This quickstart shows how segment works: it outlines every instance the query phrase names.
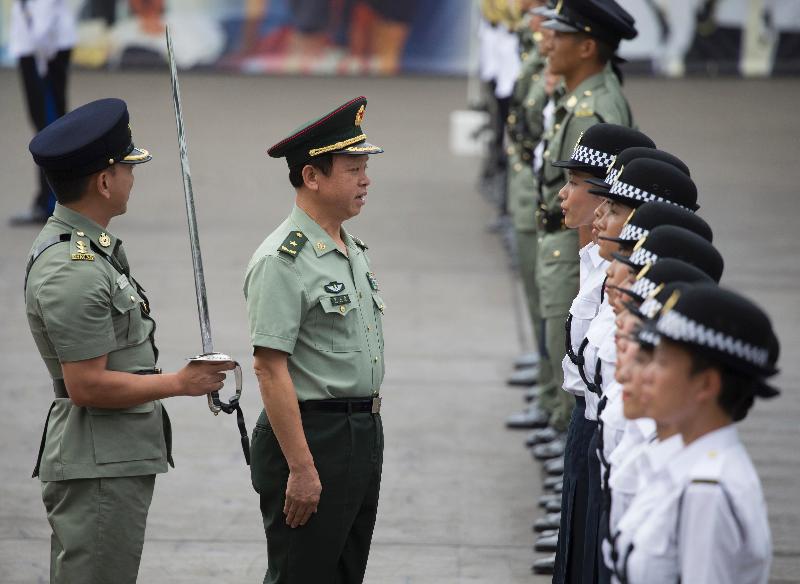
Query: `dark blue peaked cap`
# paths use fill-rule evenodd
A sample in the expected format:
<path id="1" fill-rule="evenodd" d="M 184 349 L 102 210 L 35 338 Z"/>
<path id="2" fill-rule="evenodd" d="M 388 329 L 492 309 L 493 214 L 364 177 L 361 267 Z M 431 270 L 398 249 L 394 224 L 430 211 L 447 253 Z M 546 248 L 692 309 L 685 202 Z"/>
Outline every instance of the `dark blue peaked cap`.
<path id="1" fill-rule="evenodd" d="M 53 122 L 36 135 L 30 143 L 29 148 L 35 162 L 51 176 L 62 178 L 76 178 L 89 175 L 117 163 L 135 164 L 147 162 L 152 158 L 147 150 L 136 148 L 133 143 L 127 106 L 123 99 L 107 98 L 85 104 Z"/>
<path id="2" fill-rule="evenodd" d="M 634 18 L 621 6 L 614 0 L 558 0 L 551 19 L 547 21 L 541 26 L 557 31 L 571 33 L 582 32 L 598 39 L 616 48 L 622 39 L 629 40 L 637 37 Z"/>

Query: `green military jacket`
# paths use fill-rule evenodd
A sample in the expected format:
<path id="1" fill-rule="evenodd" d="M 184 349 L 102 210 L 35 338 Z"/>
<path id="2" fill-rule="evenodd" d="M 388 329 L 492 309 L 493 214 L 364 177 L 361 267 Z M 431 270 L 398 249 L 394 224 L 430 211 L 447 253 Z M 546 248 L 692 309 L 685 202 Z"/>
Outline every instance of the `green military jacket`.
<path id="1" fill-rule="evenodd" d="M 38 256 L 29 267 L 25 289 L 26 311 L 30 329 L 37 347 L 52 379 L 63 384 L 61 363 L 85 360 L 108 354 L 108 370 L 136 373 L 156 368 L 157 352 L 153 339 L 155 326 L 141 288 L 131 275 L 120 240 L 84 216 L 64 206 L 56 205 L 55 211 L 33 244 L 30 257 Z M 67 398 L 57 396 L 48 415 L 39 472 L 42 482 L 84 478 L 134 476 L 166 472 L 171 459 L 171 432 L 166 411 L 158 400 L 125 409 L 106 409 L 76 406 Z"/>
<path id="2" fill-rule="evenodd" d="M 633 127 L 634 123 L 629 105 L 622 92 L 618 79 L 614 73 L 609 62 L 603 71 L 586 79 L 570 93 L 562 86 L 559 90 L 553 125 L 544 137 L 546 141 L 542 171 L 538 186 L 541 192 L 542 201 L 550 212 L 558 212 L 560 204 L 556 195 L 565 183 L 567 175 L 566 169 L 553 166 L 552 162 L 568 159 L 582 133 L 594 124 L 604 122 Z"/>
<path id="3" fill-rule="evenodd" d="M 252 346 L 279 350 L 288 354 L 288 367 L 299 401 L 378 396 L 384 376 L 384 346 L 382 319 L 385 308 L 376 279 L 366 253 L 367 246 L 343 230 L 343 238 L 347 248 L 347 256 L 340 251 L 330 236 L 300 208 L 295 206 L 289 216 L 258 248 L 248 264 L 244 285 Z"/>

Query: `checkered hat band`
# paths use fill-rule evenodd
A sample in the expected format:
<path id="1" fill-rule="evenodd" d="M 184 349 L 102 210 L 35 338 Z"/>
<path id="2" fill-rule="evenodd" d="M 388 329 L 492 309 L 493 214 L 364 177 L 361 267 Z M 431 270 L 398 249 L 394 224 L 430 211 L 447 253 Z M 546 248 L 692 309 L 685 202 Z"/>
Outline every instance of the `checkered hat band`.
<path id="1" fill-rule="evenodd" d="M 577 143 L 570 158 L 581 163 L 600 168 L 606 168 L 612 164 L 616 157 L 613 155 L 578 144 Z"/>
<path id="2" fill-rule="evenodd" d="M 655 298 L 648 298 L 641 304 L 640 308 L 640 312 L 645 316 L 649 318 L 654 318 L 664 305 Z"/>
<path id="3" fill-rule="evenodd" d="M 619 169 L 613 168 L 610 167 L 604 180 L 605 183 L 613 185 L 616 181 L 619 175 Z"/>
<path id="4" fill-rule="evenodd" d="M 634 283 L 631 289 L 632 292 L 642 298 L 646 298 L 656 289 L 657 285 L 646 277 L 642 277 Z"/>
<path id="5" fill-rule="evenodd" d="M 670 200 L 665 199 L 634 186 L 619 180 L 613 183 L 609 192 L 624 197 L 637 201 L 641 201 L 645 203 L 655 201 L 668 203 L 689 210 L 689 209 Z"/>
<path id="6" fill-rule="evenodd" d="M 619 237 L 619 239 L 627 241 L 637 241 L 643 237 L 648 236 L 649 230 L 628 223 L 624 227 Z"/>
<path id="7" fill-rule="evenodd" d="M 768 366 L 769 354 L 768 349 L 749 344 L 733 337 L 709 328 L 673 310 L 660 317 L 656 327 L 659 332 L 668 337 L 675 340 L 693 343 L 726 353 L 760 367 Z"/>
<path id="8" fill-rule="evenodd" d="M 660 336 L 652 331 L 648 330 L 643 330 L 639 332 L 639 338 L 643 341 L 654 346 L 659 345 Z"/>
<path id="9" fill-rule="evenodd" d="M 633 254 L 629 257 L 629 261 L 636 265 L 643 266 L 649 263 L 655 263 L 658 259 L 657 255 L 647 250 L 643 246 L 633 252 Z"/>

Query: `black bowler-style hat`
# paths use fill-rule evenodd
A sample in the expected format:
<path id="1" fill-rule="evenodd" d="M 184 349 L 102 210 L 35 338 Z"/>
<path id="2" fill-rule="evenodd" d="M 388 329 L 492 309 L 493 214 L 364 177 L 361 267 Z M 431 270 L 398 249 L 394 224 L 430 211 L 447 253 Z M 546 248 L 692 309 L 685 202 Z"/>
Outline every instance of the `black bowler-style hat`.
<path id="1" fill-rule="evenodd" d="M 670 225 L 662 225 L 654 229 L 645 237 L 639 240 L 633 249 L 633 253 L 629 256 L 614 252 L 612 256 L 619 261 L 638 271 L 642 269 L 646 264 L 653 264 L 664 258 L 673 258 L 681 260 L 698 268 L 711 277 L 715 282 L 719 282 L 724 268 L 724 261 L 721 255 L 714 246 L 701 236 L 681 227 Z"/>
<path id="2" fill-rule="evenodd" d="M 560 32 L 571 33 L 582 32 L 606 43 L 616 49 L 622 39 L 629 40 L 636 37 L 635 19 L 621 6 L 615 0 L 558 0 L 551 18 L 542 24 L 543 27 Z"/>
<path id="3" fill-rule="evenodd" d="M 570 159 L 566 160 L 553 162 L 553 166 L 588 172 L 597 177 L 604 177 L 618 154 L 625 149 L 636 146 L 648 148 L 655 148 L 655 143 L 642 132 L 621 125 L 606 123 L 600 123 L 592 126 L 581 134 L 573 149 Z"/>
<path id="4" fill-rule="evenodd" d="M 707 222 L 693 212 L 670 203 L 654 201 L 642 205 L 630 213 L 619 236 L 614 238 L 601 236 L 598 238 L 618 243 L 623 248 L 632 248 L 642 237 L 646 237 L 651 230 L 661 225 L 673 225 L 685 228 L 699 235 L 713 244 L 713 232 Z"/>
<path id="5" fill-rule="evenodd" d="M 50 176 L 60 178 L 77 178 L 95 173 L 116 163 L 133 164 L 143 163 L 153 159 L 148 151 L 134 147 L 126 102 L 116 98 L 107 98 L 94 101 L 81 106 L 59 118 L 46 127 L 31 140 L 29 148 L 35 162 Z"/>
<path id="6" fill-rule="evenodd" d="M 618 202 L 633 208 L 637 208 L 647 202 L 658 201 L 670 203 L 694 211 L 698 209 L 696 184 L 689 177 L 674 166 L 665 162 L 649 158 L 636 158 L 627 165 L 623 166 L 609 190 L 601 189 L 590 189 L 589 192 Z"/>
<path id="7" fill-rule="evenodd" d="M 637 275 L 633 284 L 629 289 L 616 287 L 623 293 L 640 303 L 657 293 L 667 285 L 676 282 L 696 283 L 697 282 L 714 283 L 713 279 L 700 269 L 682 260 L 671 258 L 663 258 L 652 264 L 646 264 Z"/>
<path id="8" fill-rule="evenodd" d="M 755 387 L 755 394 L 760 397 L 773 397 L 779 394 L 778 390 L 766 384 L 765 379 L 777 373 L 777 359 L 780 347 L 769 318 L 761 308 L 748 299 L 734 292 L 712 284 L 695 284 L 674 291 L 666 301 L 659 316 L 646 324 L 639 333 L 640 338 L 656 346 L 662 338 L 686 345 L 693 350 L 697 350 L 735 371 L 760 381 Z"/>
<path id="9" fill-rule="evenodd" d="M 677 157 L 672 154 L 665 151 L 653 148 L 632 147 L 626 149 L 619 153 L 611 167 L 610 166 L 604 179 L 587 179 L 587 182 L 607 191 L 610 189 L 623 167 L 636 158 L 648 158 L 663 161 L 677 168 L 687 176 L 690 176 L 690 171 L 687 165 Z M 602 196 L 603 193 L 594 190 L 594 194 L 598 194 Z"/>
<path id="10" fill-rule="evenodd" d="M 289 136 L 272 146 L 268 151 L 269 156 L 275 158 L 285 157 L 290 168 L 310 161 L 314 158 L 326 154 L 340 154 L 355 155 L 376 154 L 384 152 L 381 147 L 368 143 L 362 128 L 367 99 L 362 96 L 353 99 L 321 117 L 300 127 Z"/>

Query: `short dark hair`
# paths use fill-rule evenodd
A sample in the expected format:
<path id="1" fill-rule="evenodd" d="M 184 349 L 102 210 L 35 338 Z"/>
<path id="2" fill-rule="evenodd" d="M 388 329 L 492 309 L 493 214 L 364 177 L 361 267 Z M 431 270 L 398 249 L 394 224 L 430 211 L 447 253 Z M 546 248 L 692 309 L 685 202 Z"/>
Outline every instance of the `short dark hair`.
<path id="1" fill-rule="evenodd" d="M 45 176 L 58 202 L 62 204 L 67 204 L 76 202 L 82 198 L 86 192 L 94 174 L 78 177 L 62 177 L 49 173 L 45 171 Z"/>
<path id="2" fill-rule="evenodd" d="M 307 165 L 311 165 L 319 171 L 325 176 L 330 176 L 333 166 L 333 154 L 329 153 L 290 167 L 289 176 L 289 180 L 292 186 L 296 188 L 303 186 L 304 182 L 302 174 L 303 168 Z"/>
<path id="3" fill-rule="evenodd" d="M 738 422 L 744 419 L 754 403 L 756 392 L 756 379 L 735 371 L 704 351 L 692 347 L 690 354 L 692 375 L 711 369 L 715 369 L 719 372 L 721 380 L 721 390 L 717 400 L 719 405 L 725 413 L 731 417 L 733 421 Z"/>

